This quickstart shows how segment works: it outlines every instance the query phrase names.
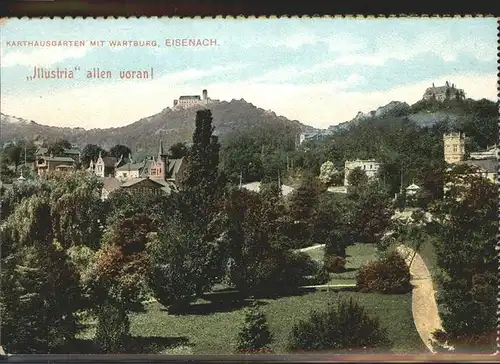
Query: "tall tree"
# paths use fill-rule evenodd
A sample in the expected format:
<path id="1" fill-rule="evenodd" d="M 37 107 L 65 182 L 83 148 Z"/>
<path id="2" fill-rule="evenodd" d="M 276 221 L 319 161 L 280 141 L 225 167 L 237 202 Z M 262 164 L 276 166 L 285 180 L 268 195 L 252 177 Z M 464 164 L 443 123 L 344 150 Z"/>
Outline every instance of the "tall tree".
<path id="1" fill-rule="evenodd" d="M 117 158 L 123 157 L 124 158 L 128 158 L 131 154 L 131 150 L 130 148 L 126 146 L 121 144 L 118 144 L 114 146 L 109 150 L 109 156 Z"/>
<path id="2" fill-rule="evenodd" d="M 95 161 L 98 157 L 101 152 L 102 157 L 107 155 L 107 153 L 104 149 L 97 145 L 93 144 L 88 144 L 86 145 L 85 145 L 81 153 L 81 157 L 80 158 L 82 163 L 85 168 L 88 168 L 91 160 Z"/>
<path id="3" fill-rule="evenodd" d="M 102 225 L 105 219 L 103 204 L 101 197 L 102 182 L 94 175 L 89 175 L 84 172 L 79 172 L 55 177 L 53 181 L 53 186 L 51 194 L 52 218 L 52 224 L 55 236 L 64 247 L 66 249 L 73 245 L 84 245 L 94 249 L 98 249 L 102 233 Z"/>
<path id="4" fill-rule="evenodd" d="M 440 312 L 445 333 L 444 337 L 452 345 L 459 349 L 465 347 L 469 350 L 494 350 L 496 325 L 496 313 L 498 306 L 496 295 L 498 291 L 498 262 L 496 249 L 498 226 L 497 206 L 498 202 L 498 191 L 495 184 L 480 176 L 477 172 L 466 166 L 457 166 L 447 174 L 446 184 L 448 189 L 444 200 L 436 203 L 432 211 L 437 217 L 433 231 L 439 238 L 435 246 L 438 266 L 443 273 L 439 277 L 438 302 L 444 309 Z"/>
<path id="5" fill-rule="evenodd" d="M 168 157 L 172 159 L 179 159 L 183 157 L 186 157 L 189 153 L 189 149 L 185 143 L 180 143 L 180 142 L 174 144 L 170 147 Z"/>
<path id="6" fill-rule="evenodd" d="M 144 214 L 134 214 L 130 216 L 118 216 L 110 222 L 106 232 L 103 237 L 103 245 L 97 256 L 94 274 L 96 285 L 96 294 L 101 296 L 100 301 L 104 301 L 125 312 L 139 308 L 142 300 L 146 299 L 147 287 L 146 276 L 147 278 L 148 256 L 146 252 L 146 247 L 150 234 L 156 230 L 150 217 Z"/>
<path id="7" fill-rule="evenodd" d="M 360 187 L 361 187 L 367 184 L 368 180 L 368 178 L 365 172 L 360 167 L 356 167 L 348 174 L 347 179 L 350 187 L 351 186 L 355 188 Z"/>
<path id="8" fill-rule="evenodd" d="M 182 191 L 181 195 L 187 200 L 191 213 L 201 219 L 200 222 L 207 224 L 216 212 L 220 197 L 223 191 L 223 181 L 218 169 L 220 145 L 217 136 L 213 135 L 214 129 L 212 115 L 210 110 L 199 110 L 196 115 L 196 127 L 193 136 L 193 141 L 188 159 L 186 174 L 182 182 Z"/>
<path id="9" fill-rule="evenodd" d="M 2 343 L 10 353 L 55 353 L 71 341 L 79 331 L 78 320 L 75 314 L 83 307 L 78 274 L 65 252 L 54 237 L 51 226 L 49 199 L 45 197 L 31 196 L 20 203 L 1 229 L 2 258 L 2 270 L 0 274 L 2 293 L 0 297 L 0 304 L 2 312 Z"/>
<path id="10" fill-rule="evenodd" d="M 21 157 L 23 152 L 22 147 L 16 144 L 10 144 L 4 151 L 5 154 L 9 162 L 15 166 L 15 169 L 17 172 L 17 168 L 21 161 Z"/>
<path id="11" fill-rule="evenodd" d="M 72 144 L 68 141 L 64 139 L 59 139 L 49 144 L 48 149 L 48 151 L 49 155 L 58 156 L 63 156 L 65 152 L 66 149 L 70 149 Z"/>

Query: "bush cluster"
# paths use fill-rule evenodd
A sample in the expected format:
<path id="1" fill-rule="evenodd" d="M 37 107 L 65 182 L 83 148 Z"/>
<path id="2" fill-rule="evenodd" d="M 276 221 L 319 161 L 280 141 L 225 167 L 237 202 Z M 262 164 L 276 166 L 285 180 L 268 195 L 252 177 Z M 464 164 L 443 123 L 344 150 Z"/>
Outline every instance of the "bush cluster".
<path id="1" fill-rule="evenodd" d="M 97 326 L 96 330 L 95 341 L 102 352 L 112 354 L 127 352 L 127 345 L 129 337 L 130 322 L 126 311 L 116 305 L 110 304 L 105 304 L 99 311 L 97 315 Z"/>
<path id="2" fill-rule="evenodd" d="M 238 334 L 236 351 L 240 353 L 265 353 L 270 352 L 269 346 L 273 339 L 273 337 L 269 329 L 265 315 L 259 310 L 254 302 L 250 307 L 245 308 L 245 316 L 243 325 Z"/>
<path id="3" fill-rule="evenodd" d="M 366 265 L 359 271 L 356 277 L 356 283 L 361 292 L 375 292 L 387 294 L 400 294 L 410 292 L 412 288 L 410 281 L 411 275 L 408 267 L 403 257 L 395 251 L 393 251 L 377 260 Z"/>
<path id="4" fill-rule="evenodd" d="M 336 305 L 331 305 L 325 312 L 313 311 L 308 319 L 299 322 L 293 327 L 288 340 L 288 349 L 296 351 L 301 350 L 351 349 L 366 350 L 372 349 L 378 347 L 386 347 L 389 343 L 386 331 L 380 327 L 378 318 L 369 316 L 364 308 L 351 299 L 347 300 L 342 300 Z"/>

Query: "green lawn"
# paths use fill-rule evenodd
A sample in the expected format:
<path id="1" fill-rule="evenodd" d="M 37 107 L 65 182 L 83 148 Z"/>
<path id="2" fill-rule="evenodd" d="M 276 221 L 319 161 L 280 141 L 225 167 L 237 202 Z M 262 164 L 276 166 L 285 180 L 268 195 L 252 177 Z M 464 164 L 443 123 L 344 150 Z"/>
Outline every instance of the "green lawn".
<path id="1" fill-rule="evenodd" d="M 284 353 L 289 332 L 294 322 L 307 316 L 312 309 L 325 309 L 328 303 L 342 297 L 352 296 L 370 312 L 379 316 L 383 327 L 387 328 L 393 346 L 387 350 L 398 353 L 408 353 L 425 352 L 425 348 L 414 326 L 411 311 L 411 294 L 403 295 L 383 295 L 341 291 L 335 292 L 323 292 L 319 291 L 302 295 L 272 299 L 259 300 L 262 309 L 268 319 L 270 328 L 276 338 L 272 347 L 275 353 Z M 218 312 L 202 312 L 180 316 L 169 315 L 159 303 L 153 303 L 147 306 L 146 312 L 131 315 L 131 335 L 144 337 L 142 341 L 154 341 L 171 342 L 173 346 L 182 345 L 185 353 L 204 354 L 232 354 L 239 327 L 243 319 L 243 309 L 225 310 Z M 210 303 L 198 304 L 196 308 L 208 307 Z M 162 352 L 161 343 L 157 350 Z"/>
<path id="2" fill-rule="evenodd" d="M 356 274 L 359 268 L 368 263 L 376 259 L 377 259 L 375 244 L 355 244 L 348 247 L 346 252 L 347 256 L 346 271 L 341 273 L 331 273 L 329 282 L 326 284 L 340 284 L 355 283 Z M 324 248 L 320 247 L 304 252 L 307 254 L 314 260 L 321 261 L 323 260 Z"/>

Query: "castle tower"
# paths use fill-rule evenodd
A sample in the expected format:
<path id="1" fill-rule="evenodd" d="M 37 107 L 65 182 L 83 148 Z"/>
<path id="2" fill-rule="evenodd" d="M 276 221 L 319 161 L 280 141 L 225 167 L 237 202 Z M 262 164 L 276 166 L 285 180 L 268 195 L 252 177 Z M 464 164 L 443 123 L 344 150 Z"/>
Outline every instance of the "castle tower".
<path id="1" fill-rule="evenodd" d="M 208 99 L 208 93 L 206 89 L 202 91 L 202 97 L 203 101 L 207 101 Z"/>
<path id="2" fill-rule="evenodd" d="M 460 132 L 456 133 L 443 134 L 444 148 L 444 159 L 446 163 L 455 163 L 463 160 L 465 152 L 465 134 Z"/>

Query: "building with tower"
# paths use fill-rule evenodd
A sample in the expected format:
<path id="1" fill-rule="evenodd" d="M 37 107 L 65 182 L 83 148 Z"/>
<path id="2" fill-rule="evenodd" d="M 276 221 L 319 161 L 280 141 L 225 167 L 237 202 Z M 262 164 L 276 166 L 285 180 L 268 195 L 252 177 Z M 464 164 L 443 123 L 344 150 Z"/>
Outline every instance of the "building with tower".
<path id="1" fill-rule="evenodd" d="M 451 99 L 456 99 L 461 100 L 465 99 L 465 93 L 463 89 L 458 89 L 454 83 L 450 84 L 447 80 L 445 85 L 436 87 L 433 83 L 431 87 L 427 88 L 423 96 L 423 100 L 430 100 L 443 101 Z"/>
<path id="2" fill-rule="evenodd" d="M 464 159 L 465 151 L 465 134 L 460 132 L 454 133 L 443 134 L 444 148 L 444 158 L 445 162 L 450 164 L 452 163 L 456 163 Z"/>
<path id="3" fill-rule="evenodd" d="M 186 158 L 174 159 L 170 159 L 164 150 L 162 141 L 160 141 L 157 155 L 146 159 L 140 163 L 135 163 L 129 155 L 128 162 L 117 168 L 116 173 L 114 178 L 104 178 L 104 186 L 102 192 L 102 198 L 106 200 L 111 192 L 120 188 L 128 191 L 132 193 L 161 194 L 169 194 L 177 189 L 181 186 L 187 164 Z"/>
<path id="4" fill-rule="evenodd" d="M 474 172 L 495 183 L 497 179 L 498 165 L 498 150 L 496 146 L 488 149 L 487 151 L 472 153 L 470 159 L 465 160 L 465 134 L 460 132 L 443 134 L 444 146 L 444 158 L 445 162 L 451 165 L 466 165 L 471 167 L 477 172 Z M 449 186 L 445 186 L 444 191 L 448 190 Z M 451 171 L 451 166 L 449 166 L 447 170 Z"/>
<path id="5" fill-rule="evenodd" d="M 202 95 L 184 95 L 173 101 L 173 109 L 184 109 L 192 107 L 197 106 L 207 105 L 214 102 L 218 102 L 220 100 L 215 100 L 208 97 L 208 92 L 206 89 L 202 91 Z"/>

